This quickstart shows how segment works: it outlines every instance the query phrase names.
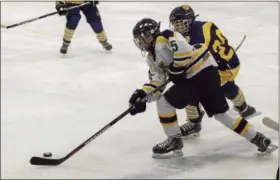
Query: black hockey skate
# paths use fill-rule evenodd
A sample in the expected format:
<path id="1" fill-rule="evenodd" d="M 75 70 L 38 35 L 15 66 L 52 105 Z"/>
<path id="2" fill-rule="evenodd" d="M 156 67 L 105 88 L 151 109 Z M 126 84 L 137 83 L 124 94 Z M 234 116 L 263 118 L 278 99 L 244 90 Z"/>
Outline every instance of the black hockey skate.
<path id="1" fill-rule="evenodd" d="M 172 150 L 173 152 L 173 156 L 178 156 L 180 157 L 183 156 L 182 147 L 183 149 L 183 144 L 181 136 L 181 134 L 179 134 L 177 135 L 168 137 L 168 139 L 163 142 L 158 144 L 153 147 L 153 155 L 152 157 L 157 159 L 160 158 L 167 158 L 172 156 L 172 155 L 169 154 Z"/>
<path id="2" fill-rule="evenodd" d="M 246 119 L 251 119 L 249 118 L 255 117 L 261 114 L 260 112 L 257 112 L 255 108 L 249 105 L 248 105 L 243 109 L 242 109 L 239 107 L 234 107 L 234 108 L 239 114 L 241 116 Z"/>
<path id="3" fill-rule="evenodd" d="M 110 51 L 112 49 L 112 45 L 106 41 L 107 42 L 102 42 L 101 44 L 105 50 Z"/>
<path id="4" fill-rule="evenodd" d="M 275 146 L 277 145 L 271 144 L 271 140 L 270 139 L 266 137 L 262 134 L 258 132 L 257 132 L 256 136 L 251 140 L 251 143 L 255 144 L 258 148 L 258 152 L 259 151 L 263 153 L 270 153 L 277 149 L 279 147 Z"/>
<path id="5" fill-rule="evenodd" d="M 188 123 L 183 124 L 180 128 L 182 136 L 184 139 L 187 138 L 195 137 L 199 137 L 200 134 L 199 133 L 201 130 L 201 123 L 194 123 L 190 121 L 186 122 Z"/>
<path id="6" fill-rule="evenodd" d="M 200 134 L 199 134 L 201 130 L 201 126 L 202 118 L 204 117 L 205 113 L 204 111 L 201 111 L 200 117 L 197 119 L 192 121 L 188 120 L 187 123 L 183 124 L 180 128 L 182 136 L 184 139 L 187 138 L 195 137 L 199 137 Z M 196 122 L 193 122 L 194 121 Z"/>
<path id="7" fill-rule="evenodd" d="M 67 54 L 68 48 L 70 44 L 68 43 L 63 42 L 63 44 L 60 50 L 60 53 L 63 54 Z"/>

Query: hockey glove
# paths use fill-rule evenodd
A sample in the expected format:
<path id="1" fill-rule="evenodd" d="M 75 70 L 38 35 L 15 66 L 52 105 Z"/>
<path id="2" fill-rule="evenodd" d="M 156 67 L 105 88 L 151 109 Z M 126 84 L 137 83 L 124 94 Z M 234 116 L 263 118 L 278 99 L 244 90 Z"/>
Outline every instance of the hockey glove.
<path id="1" fill-rule="evenodd" d="M 146 104 L 147 100 L 142 100 L 146 97 L 146 93 L 142 90 L 138 89 L 135 91 L 134 92 L 129 100 L 129 103 L 132 108 L 130 112 L 131 115 L 135 115 L 135 114 L 144 112 L 146 109 Z"/>
<path id="2" fill-rule="evenodd" d="M 185 81 L 186 81 L 186 76 L 185 71 L 186 71 L 185 67 L 178 67 L 174 65 L 174 62 L 172 62 L 169 66 L 168 70 L 169 74 L 169 80 L 173 82 L 175 84 L 179 84 Z"/>
<path id="3" fill-rule="evenodd" d="M 60 1 L 56 1 L 55 6 L 55 7 L 57 11 L 60 16 L 65 15 L 68 13 L 67 9 L 67 5 L 64 3 Z"/>

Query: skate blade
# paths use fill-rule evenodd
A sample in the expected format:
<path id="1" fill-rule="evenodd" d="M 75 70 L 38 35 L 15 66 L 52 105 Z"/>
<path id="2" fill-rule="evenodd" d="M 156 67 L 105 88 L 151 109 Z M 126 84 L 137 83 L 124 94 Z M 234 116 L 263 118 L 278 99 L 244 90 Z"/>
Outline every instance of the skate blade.
<path id="1" fill-rule="evenodd" d="M 153 153 L 152 158 L 157 159 L 168 159 L 174 157 L 182 157 L 184 155 L 182 150 L 180 149 L 181 150 L 177 150 L 173 151 L 173 154 L 172 152 L 164 154 Z"/>
<path id="2" fill-rule="evenodd" d="M 261 152 L 259 155 L 261 156 L 273 153 L 274 151 L 278 149 L 278 146 L 274 144 L 270 144 L 268 147 L 268 148 L 265 152 Z"/>
<path id="3" fill-rule="evenodd" d="M 192 139 L 200 136 L 200 133 L 198 132 L 194 133 L 193 133 L 186 136 L 182 136 L 182 139 Z"/>
<path id="4" fill-rule="evenodd" d="M 269 154 L 273 152 L 278 149 L 278 146 L 274 144 L 270 144 L 266 152 L 264 153 L 269 153 Z"/>
<path id="5" fill-rule="evenodd" d="M 261 112 L 257 112 L 253 114 L 246 117 L 245 119 L 250 119 L 258 116 L 262 114 Z"/>
<path id="6" fill-rule="evenodd" d="M 258 116 L 262 114 L 261 112 L 257 111 L 255 113 L 244 118 L 248 120 L 250 119 Z M 240 116 L 238 112 L 238 111 L 233 108 L 229 110 L 229 114 L 233 116 Z"/>

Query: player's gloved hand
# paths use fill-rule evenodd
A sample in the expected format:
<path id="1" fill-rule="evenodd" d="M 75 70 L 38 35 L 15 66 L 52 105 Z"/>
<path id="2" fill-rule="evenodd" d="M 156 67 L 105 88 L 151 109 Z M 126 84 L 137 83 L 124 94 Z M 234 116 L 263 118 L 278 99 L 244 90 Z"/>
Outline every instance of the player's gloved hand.
<path id="1" fill-rule="evenodd" d="M 179 84 L 185 81 L 186 81 L 186 76 L 185 71 L 186 71 L 185 67 L 179 67 L 174 64 L 174 62 L 172 62 L 169 66 L 168 70 L 169 74 L 169 80 L 173 82 L 175 84 Z"/>
<path id="2" fill-rule="evenodd" d="M 143 90 L 139 89 L 137 89 L 137 91 L 136 89 L 129 100 L 129 103 L 132 108 L 130 112 L 131 115 L 135 115 L 135 114 L 144 112 L 146 109 L 146 104 L 147 100 L 142 100 L 146 97 L 146 93 Z"/>
<path id="3" fill-rule="evenodd" d="M 64 3 L 60 1 L 56 1 L 55 6 L 55 7 L 57 11 L 60 16 L 65 15 L 68 13 L 67 9 L 67 5 Z"/>

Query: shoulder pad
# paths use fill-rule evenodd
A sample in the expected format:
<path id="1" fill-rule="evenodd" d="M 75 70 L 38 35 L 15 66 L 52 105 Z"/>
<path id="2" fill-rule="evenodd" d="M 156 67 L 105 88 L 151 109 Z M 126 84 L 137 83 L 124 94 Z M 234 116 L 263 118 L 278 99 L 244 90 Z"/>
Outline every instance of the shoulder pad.
<path id="1" fill-rule="evenodd" d="M 174 33 L 173 31 L 167 29 L 163 31 L 159 34 L 162 36 L 166 38 L 166 39 L 170 39 L 168 38 L 173 37 Z"/>

